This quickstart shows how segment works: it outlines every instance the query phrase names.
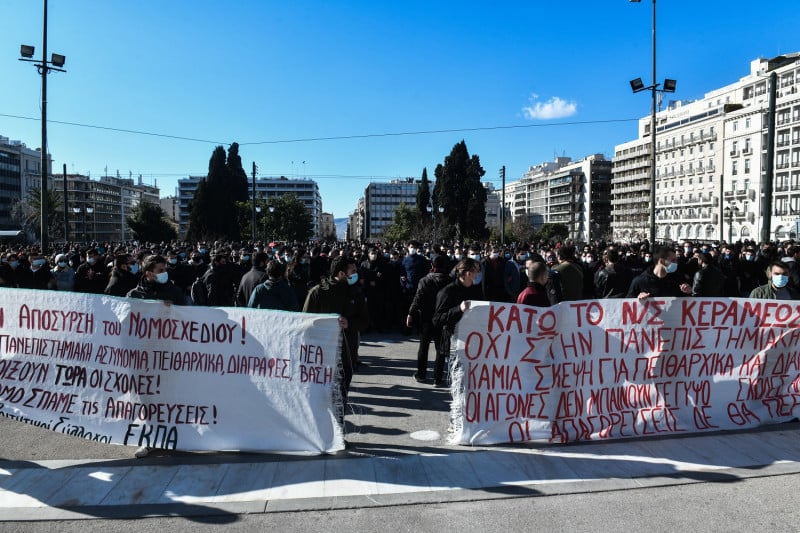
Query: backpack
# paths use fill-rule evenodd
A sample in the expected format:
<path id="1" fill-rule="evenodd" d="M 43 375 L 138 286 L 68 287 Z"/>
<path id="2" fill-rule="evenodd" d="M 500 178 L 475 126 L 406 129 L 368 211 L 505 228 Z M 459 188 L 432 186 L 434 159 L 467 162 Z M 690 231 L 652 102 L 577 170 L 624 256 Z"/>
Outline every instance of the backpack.
<path id="1" fill-rule="evenodd" d="M 208 304 L 208 292 L 204 277 L 205 276 L 199 276 L 192 284 L 190 290 L 190 295 L 195 305 L 204 306 Z"/>

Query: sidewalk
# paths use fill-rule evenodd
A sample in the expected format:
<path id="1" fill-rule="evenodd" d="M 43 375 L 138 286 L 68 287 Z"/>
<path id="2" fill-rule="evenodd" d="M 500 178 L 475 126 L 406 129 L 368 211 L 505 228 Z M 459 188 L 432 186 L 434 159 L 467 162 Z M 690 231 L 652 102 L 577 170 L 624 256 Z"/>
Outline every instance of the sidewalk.
<path id="1" fill-rule="evenodd" d="M 0 520 L 5 521 L 256 513 L 460 501 L 632 489 L 668 485 L 800 473 L 800 425 L 796 422 L 752 431 L 556 446 L 545 445 L 501 446 L 475 448 L 448 446 L 442 435 L 446 422 L 446 392 L 412 382 L 414 343 L 402 338 L 389 340 L 367 339 L 362 345 L 362 358 L 370 365 L 355 377 L 353 400 L 355 414 L 348 415 L 351 448 L 336 456 L 314 457 L 232 454 L 168 454 L 140 460 L 120 458 L 120 447 L 110 447 L 115 454 L 105 458 L 66 460 L 57 440 L 44 460 L 8 456 L 0 462 Z"/>

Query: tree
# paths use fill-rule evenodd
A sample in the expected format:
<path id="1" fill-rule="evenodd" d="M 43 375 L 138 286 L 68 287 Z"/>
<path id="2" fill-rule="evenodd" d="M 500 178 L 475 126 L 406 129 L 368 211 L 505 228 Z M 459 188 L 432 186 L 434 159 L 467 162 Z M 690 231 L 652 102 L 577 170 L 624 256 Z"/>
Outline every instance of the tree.
<path id="1" fill-rule="evenodd" d="M 567 225 L 560 223 L 544 223 L 539 230 L 539 237 L 544 240 L 556 241 L 564 239 L 570 234 Z"/>
<path id="2" fill-rule="evenodd" d="M 18 201 L 12 206 L 11 213 L 12 219 L 18 222 L 26 233 L 33 233 L 37 239 L 41 239 L 41 190 L 37 188 L 30 188 L 26 199 Z M 52 236 L 59 236 L 64 239 L 63 210 L 63 198 L 60 192 L 48 188 L 45 198 L 45 211 L 48 222 L 48 234 Z"/>
<path id="3" fill-rule="evenodd" d="M 417 191 L 416 200 L 416 208 L 419 213 L 422 220 L 426 221 L 430 218 L 427 210 L 431 199 L 430 186 L 427 174 L 427 168 L 423 168 L 423 171 L 420 184 Z"/>
<path id="4" fill-rule="evenodd" d="M 133 209 L 132 216 L 127 217 L 126 221 L 132 232 L 135 239 L 146 242 L 160 242 L 173 240 L 178 236 L 174 226 L 169 221 L 166 214 L 159 205 L 154 204 L 147 202 L 139 202 Z"/>
<path id="5" fill-rule="evenodd" d="M 186 238 L 190 240 L 225 240 L 234 241 L 240 238 L 239 220 L 237 216 L 233 216 L 236 212 L 236 207 L 230 180 L 230 172 L 226 163 L 226 155 L 223 146 L 217 146 L 212 154 L 209 163 L 209 171 L 207 177 L 201 181 L 190 205 L 190 222 Z"/>
<path id="6" fill-rule="evenodd" d="M 405 242 L 412 238 L 419 225 L 419 211 L 410 207 L 403 202 L 399 206 L 395 211 L 392 223 L 384 227 L 383 234 L 384 239 L 393 242 Z"/>
<path id="7" fill-rule="evenodd" d="M 486 174 L 477 155 L 470 156 L 464 140 L 453 147 L 449 156 L 445 158 L 444 164 L 438 164 L 435 170 L 436 183 L 434 189 L 434 206 L 441 206 L 444 210 L 440 217 L 439 235 L 462 239 L 484 239 L 488 234 L 485 221 L 486 191 L 481 182 L 481 177 Z"/>
<path id="8" fill-rule="evenodd" d="M 262 216 L 266 217 L 267 239 L 275 239 L 286 242 L 299 241 L 305 241 L 311 238 L 314 233 L 313 220 L 304 203 L 291 193 L 287 193 L 269 203 L 275 209 L 272 213 L 268 209 L 262 210 Z"/>
<path id="9" fill-rule="evenodd" d="M 239 154 L 239 147 L 238 143 L 234 142 L 229 146 L 226 164 L 229 174 L 231 194 L 234 201 L 245 202 L 249 200 L 249 188 L 247 175 L 243 167 L 241 158 Z"/>

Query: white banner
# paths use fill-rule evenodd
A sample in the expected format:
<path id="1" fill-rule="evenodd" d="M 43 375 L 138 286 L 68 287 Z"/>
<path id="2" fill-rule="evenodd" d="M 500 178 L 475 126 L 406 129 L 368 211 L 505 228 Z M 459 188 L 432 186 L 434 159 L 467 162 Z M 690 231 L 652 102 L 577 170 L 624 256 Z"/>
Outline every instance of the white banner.
<path id="1" fill-rule="evenodd" d="M 339 372 L 340 330 L 336 316 L 234 308 L 182 307 L 160 302 L 61 292 L 0 288 L 0 415 L 38 425 L 58 432 L 107 443 L 184 450 L 227 450 L 311 453 L 331 453 L 345 448 L 338 416 L 340 411 Z"/>
<path id="2" fill-rule="evenodd" d="M 454 336 L 451 368 L 454 396 L 451 413 L 454 430 L 451 443 L 477 445 L 538 440 L 558 443 L 736 429 L 789 421 L 800 413 L 800 302 L 742 299 L 663 298 L 644 301 L 615 299 L 565 302 L 550 308 L 474 301 L 459 323 Z"/>

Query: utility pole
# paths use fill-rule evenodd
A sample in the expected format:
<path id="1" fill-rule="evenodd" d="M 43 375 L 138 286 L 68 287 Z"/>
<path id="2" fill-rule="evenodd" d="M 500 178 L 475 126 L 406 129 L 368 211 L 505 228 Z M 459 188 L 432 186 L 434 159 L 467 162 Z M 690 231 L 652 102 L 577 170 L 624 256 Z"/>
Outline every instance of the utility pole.
<path id="1" fill-rule="evenodd" d="M 501 196 L 501 218 L 500 216 L 501 224 L 501 245 L 505 245 L 505 189 L 506 169 L 505 165 L 503 165 L 500 172 L 501 176 L 502 189 Z"/>
<path id="2" fill-rule="evenodd" d="M 256 243 L 256 179 L 257 167 L 255 161 L 252 164 L 252 222 L 252 242 Z"/>
<path id="3" fill-rule="evenodd" d="M 63 189 L 64 227 L 64 233 L 65 243 L 69 242 L 68 212 L 67 179 L 67 165 L 63 163 Z"/>

